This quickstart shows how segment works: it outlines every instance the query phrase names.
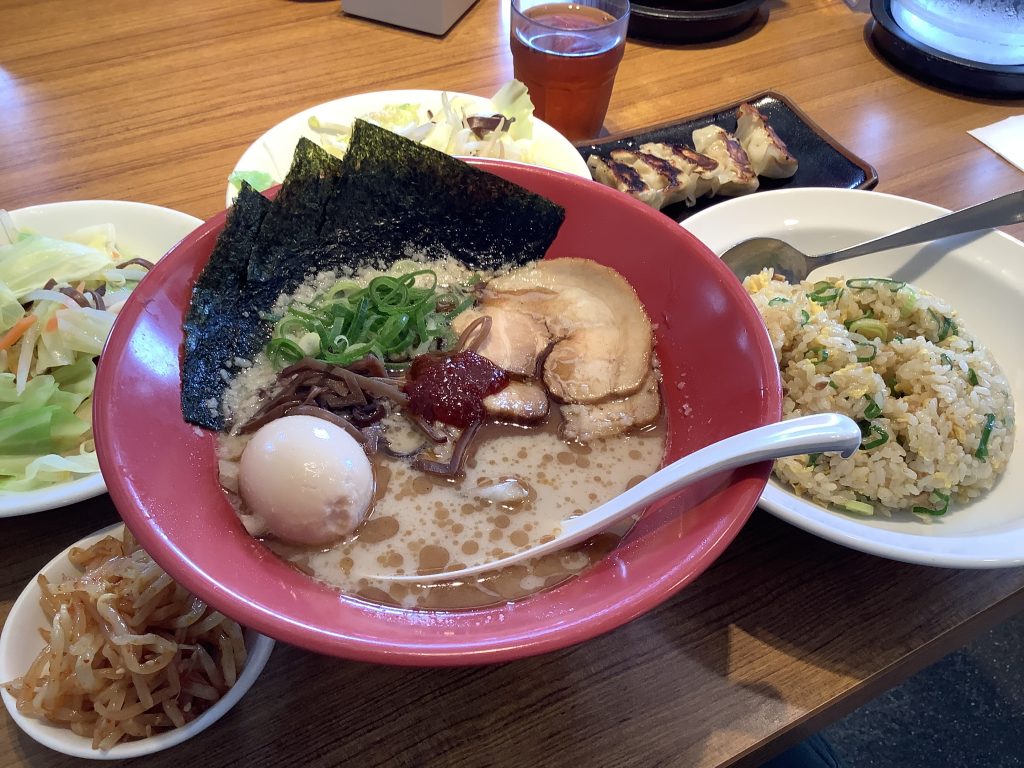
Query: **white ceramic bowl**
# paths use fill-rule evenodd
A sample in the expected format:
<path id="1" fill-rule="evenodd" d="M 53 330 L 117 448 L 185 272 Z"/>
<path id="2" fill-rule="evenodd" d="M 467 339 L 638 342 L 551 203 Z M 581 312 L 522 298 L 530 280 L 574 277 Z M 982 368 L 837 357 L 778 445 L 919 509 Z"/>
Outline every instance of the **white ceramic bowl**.
<path id="1" fill-rule="evenodd" d="M 21 229 L 30 229 L 49 236 L 61 237 L 79 228 L 108 223 L 114 225 L 119 246 L 128 254 L 156 261 L 202 222 L 193 216 L 158 206 L 134 202 L 106 200 L 90 200 L 43 204 L 10 211 L 14 223 Z M 54 509 L 100 495 L 106 490 L 102 476 L 98 473 L 33 491 L 0 493 L 0 518 Z"/>
<path id="2" fill-rule="evenodd" d="M 338 99 L 311 107 L 287 118 L 271 128 L 255 140 L 244 152 L 232 171 L 262 171 L 281 181 L 290 166 L 296 142 L 303 136 L 317 142 L 317 136 L 308 126 L 309 117 L 315 116 L 322 121 L 342 124 L 351 123 L 355 118 L 394 104 L 413 103 L 432 108 L 440 108 L 442 90 L 392 90 L 358 94 Z M 589 180 L 591 175 L 583 157 L 570 141 L 548 124 L 534 117 L 534 164 L 573 174 Z M 489 102 L 486 97 L 447 91 L 450 98 L 468 99 L 477 102 Z M 225 205 L 231 205 L 238 190 L 228 183 Z"/>
<path id="3" fill-rule="evenodd" d="M 927 525 L 911 515 L 857 517 L 820 506 L 791 492 L 773 478 L 761 496 L 760 505 L 775 515 L 816 535 L 864 552 L 911 563 L 958 568 L 992 568 L 1024 565 L 1024 513 L 1020 501 L 1024 496 L 1024 430 L 1018 425 L 1009 466 L 991 491 L 968 504 L 954 506 L 949 513 Z M 1024 243 L 997 231 L 990 230 L 848 260 L 813 272 L 811 277 L 831 275 L 849 277 L 888 276 L 920 286 L 952 304 L 968 328 L 991 350 L 1009 382 L 1018 411 L 1024 404 L 1024 348 L 1018 339 L 1024 323 Z M 759 236 L 778 237 L 809 254 L 829 252 L 939 217 L 946 209 L 894 195 L 855 190 L 810 188 L 765 192 L 720 203 L 688 218 L 682 225 L 719 254 L 743 239 Z"/>
<path id="4" fill-rule="evenodd" d="M 13 697 L 4 690 L 2 694 L 3 701 L 16 724 L 30 737 L 41 744 L 59 752 L 76 757 L 103 760 L 126 759 L 154 753 L 181 743 L 210 727 L 233 707 L 252 686 L 269 659 L 274 643 L 272 639 L 250 630 L 245 630 L 247 661 L 235 685 L 208 710 L 185 726 L 144 739 L 117 744 L 111 750 L 101 751 L 92 748 L 90 739 L 77 735 L 70 730 L 18 712 Z M 34 577 L 15 602 L 0 635 L 0 682 L 9 682 L 26 671 L 45 644 L 37 631 L 48 626 L 38 602 L 41 594 L 37 581 Z M 78 572 L 68 561 L 69 546 L 39 571 L 52 582 Z M 122 530 L 122 524 L 117 524 L 85 538 L 72 546 L 87 547 L 107 535 Z"/>

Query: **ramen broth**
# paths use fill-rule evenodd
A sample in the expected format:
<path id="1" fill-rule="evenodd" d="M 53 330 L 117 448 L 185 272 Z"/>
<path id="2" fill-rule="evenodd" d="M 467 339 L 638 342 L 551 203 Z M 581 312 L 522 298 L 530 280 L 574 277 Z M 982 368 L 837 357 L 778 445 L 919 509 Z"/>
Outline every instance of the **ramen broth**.
<path id="1" fill-rule="evenodd" d="M 665 443 L 664 411 L 647 427 L 584 442 L 566 440 L 559 434 L 563 418 L 557 402 L 549 398 L 546 418 L 528 426 L 485 420 L 471 445 L 463 474 L 454 478 L 430 474 L 414 467 L 412 459 L 425 440 L 400 409 L 394 409 L 377 427 L 392 450 L 409 457 L 395 458 L 382 451 L 370 452 L 375 492 L 367 517 L 351 536 L 331 545 L 301 546 L 268 535 L 256 516 L 249 514 L 237 492 L 238 463 L 250 434 L 220 434 L 218 445 L 221 481 L 246 528 L 276 554 L 304 572 L 343 591 L 376 602 L 413 608 L 444 609 L 470 608 L 514 600 L 562 582 L 604 557 L 627 531 L 631 522 L 589 540 L 583 545 L 452 583 L 418 584 L 384 581 L 373 576 L 426 574 L 487 563 L 550 540 L 559 534 L 563 521 L 599 506 L 655 472 L 662 462 Z M 237 377 L 225 395 L 225 404 L 236 425 L 244 424 L 263 402 L 278 376 L 264 353 Z M 471 274 L 462 266 L 449 260 L 430 263 L 442 287 L 468 283 Z M 294 302 L 307 303 L 336 280 L 329 272 L 279 302 L 278 310 Z M 448 430 L 447 455 L 435 456 L 440 463 L 448 461 L 455 436 Z M 356 278 L 366 283 L 373 272 Z"/>
<path id="2" fill-rule="evenodd" d="M 263 542 L 275 553 L 308 574 L 347 593 L 379 603 L 433 609 L 470 608 L 518 599 L 571 578 L 612 550 L 629 526 L 597 536 L 586 544 L 455 583 L 417 585 L 376 580 L 371 576 L 416 574 L 485 563 L 551 539 L 558 534 L 563 521 L 606 502 L 657 470 L 662 460 L 665 440 L 664 420 L 642 430 L 584 444 L 566 442 L 559 437 L 557 408 L 543 424 L 527 427 L 489 423 L 480 430 L 462 479 L 452 480 L 429 475 L 412 468 L 407 461 L 378 454 L 373 457 L 376 493 L 372 512 L 352 537 L 329 547 L 299 547 L 266 537 Z M 519 503 L 494 503 L 481 496 L 480 490 L 514 478 L 529 494 Z M 247 438 L 221 436 L 221 458 L 235 462 Z"/>

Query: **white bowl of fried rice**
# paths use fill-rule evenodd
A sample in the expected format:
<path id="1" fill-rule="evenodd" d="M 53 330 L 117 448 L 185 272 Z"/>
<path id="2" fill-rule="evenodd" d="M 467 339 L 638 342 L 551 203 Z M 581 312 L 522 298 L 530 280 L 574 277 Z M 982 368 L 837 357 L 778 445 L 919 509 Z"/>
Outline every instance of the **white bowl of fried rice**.
<path id="1" fill-rule="evenodd" d="M 173 583 L 146 554 L 130 543 L 123 547 L 124 527 L 119 524 L 93 534 L 60 553 L 28 584 L 12 607 L 0 636 L 0 693 L 13 720 L 33 740 L 56 751 L 79 758 L 121 760 L 154 753 L 177 745 L 205 730 L 227 713 L 250 689 L 267 662 L 274 645 L 273 639 L 243 628 L 192 598 Z M 107 622 L 108 643 L 95 618 L 87 619 L 81 591 L 70 584 L 84 571 L 69 558 L 75 548 L 93 553 L 73 556 L 78 562 L 90 557 L 89 572 L 94 575 L 96 566 L 112 563 L 112 577 L 93 593 L 101 596 L 92 603 L 109 602 L 99 613 L 113 618 Z M 76 597 L 61 600 L 67 611 L 48 621 L 41 606 L 63 587 L 75 590 Z M 146 624 L 149 640 L 136 633 L 128 644 L 120 644 L 137 625 L 138 610 L 165 617 Z M 134 649 L 132 661 L 139 664 L 141 674 L 125 676 L 110 672 L 115 660 L 122 667 L 128 659 L 117 648 Z M 135 608 L 124 603 L 132 597 L 129 575 L 143 581 Z M 83 707 L 79 685 L 93 686 L 94 692 Z M 80 714 L 84 711 L 98 712 L 101 706 L 108 719 Z M 65 642 L 44 640 L 43 631 L 53 640 L 57 631 L 65 635 Z M 51 720 L 27 710 L 45 711 L 55 717 Z M 114 731 L 123 722 L 134 734 Z M 54 664 L 65 672 L 57 676 L 49 674 Z M 171 660 L 159 659 L 161 643 Z M 162 627 L 178 625 L 177 634 Z M 127 623 L 119 632 L 115 625 L 123 620 Z M 74 731 L 69 723 L 57 720 L 78 721 Z M 79 672 L 78 663 L 93 670 Z M 174 695 L 167 694 L 168 687 L 176 688 Z"/>
<path id="2" fill-rule="evenodd" d="M 785 393 L 784 418 L 819 411 L 840 411 L 861 422 L 864 439 L 858 455 L 846 462 L 823 456 L 798 457 L 779 463 L 759 504 L 775 515 L 824 538 L 866 552 L 911 563 L 962 568 L 1006 567 L 1024 564 L 1024 474 L 1020 472 L 1022 431 L 1015 428 L 1013 402 L 1024 403 L 1024 350 L 1015 336 L 1024 325 L 1024 244 L 999 231 L 989 231 L 855 259 L 815 271 L 803 285 L 791 286 L 765 273 L 747 279 L 748 291 L 761 312 L 779 358 Z M 718 253 L 749 237 L 777 237 L 808 253 L 827 252 L 937 217 L 945 210 L 913 200 L 874 192 L 830 189 L 792 189 L 731 200 L 690 217 L 683 225 Z"/>

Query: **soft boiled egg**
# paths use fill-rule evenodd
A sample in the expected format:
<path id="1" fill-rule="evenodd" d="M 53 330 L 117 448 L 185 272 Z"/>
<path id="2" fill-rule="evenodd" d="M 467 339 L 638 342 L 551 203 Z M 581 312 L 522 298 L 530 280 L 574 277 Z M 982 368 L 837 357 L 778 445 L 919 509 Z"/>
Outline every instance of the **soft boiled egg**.
<path id="1" fill-rule="evenodd" d="M 344 429 L 330 422 L 313 416 L 295 415 L 280 418 L 266 424 L 255 433 L 243 451 L 239 467 L 239 492 L 249 510 L 263 522 L 267 530 L 279 539 L 293 543 L 314 545 L 331 543 L 351 534 L 366 516 L 374 496 L 374 482 L 371 464 L 359 443 Z"/>

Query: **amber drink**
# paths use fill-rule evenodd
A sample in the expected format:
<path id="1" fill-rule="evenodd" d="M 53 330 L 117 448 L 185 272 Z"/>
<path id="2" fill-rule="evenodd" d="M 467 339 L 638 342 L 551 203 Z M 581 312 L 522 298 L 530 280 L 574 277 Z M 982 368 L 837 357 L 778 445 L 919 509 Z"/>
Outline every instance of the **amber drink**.
<path id="1" fill-rule="evenodd" d="M 617 69 L 623 53 L 629 14 L 629 3 L 625 0 L 592 0 L 587 3 L 539 2 L 535 0 L 512 0 L 510 38 L 515 77 L 528 87 L 537 116 L 573 140 L 595 137 L 600 131 L 608 106 Z"/>

